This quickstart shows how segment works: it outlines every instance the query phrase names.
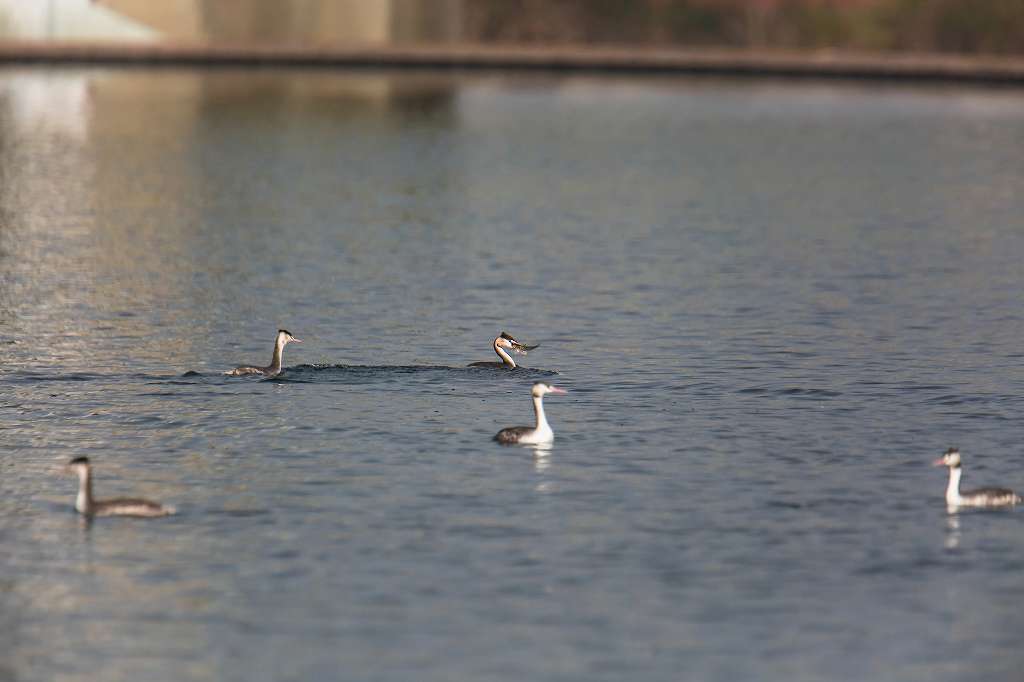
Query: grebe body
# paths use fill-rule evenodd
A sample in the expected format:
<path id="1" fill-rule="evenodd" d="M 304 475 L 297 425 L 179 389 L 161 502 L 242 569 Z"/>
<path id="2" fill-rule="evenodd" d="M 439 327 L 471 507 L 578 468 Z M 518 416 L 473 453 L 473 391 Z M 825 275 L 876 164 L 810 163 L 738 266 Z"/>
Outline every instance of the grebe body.
<path id="1" fill-rule="evenodd" d="M 963 471 L 959 449 L 951 447 L 938 459 L 933 462 L 933 466 L 945 466 L 949 468 L 949 479 L 945 497 L 947 504 L 952 507 L 970 506 L 979 507 L 1011 506 L 1022 502 L 1022 497 L 1010 489 L 995 487 L 989 487 L 966 491 L 960 491 L 960 483 Z"/>
<path id="2" fill-rule="evenodd" d="M 297 342 L 301 343 L 301 340 L 296 338 L 288 331 L 284 329 L 280 329 L 277 334 L 272 360 L 271 364 L 265 367 L 249 366 L 241 366 L 224 373 L 229 376 L 261 375 L 266 376 L 275 376 L 281 372 L 282 368 L 282 359 L 284 347 L 291 342 Z"/>
<path id="3" fill-rule="evenodd" d="M 93 497 L 91 464 L 87 457 L 77 457 L 68 463 L 67 468 L 77 474 L 79 481 L 79 487 L 75 503 L 75 509 L 81 514 L 88 517 L 99 516 L 117 516 L 158 517 L 165 516 L 175 513 L 174 507 L 139 498 L 116 498 L 105 500 L 97 500 Z"/>
<path id="4" fill-rule="evenodd" d="M 531 391 L 537 424 L 533 427 L 523 426 L 509 427 L 501 430 L 494 436 L 494 440 L 504 445 L 519 444 L 533 444 L 548 443 L 554 440 L 554 433 L 547 421 L 543 405 L 543 396 L 550 393 L 557 394 L 566 394 L 565 390 L 553 386 L 544 382 L 537 382 L 533 386 Z"/>
<path id="5" fill-rule="evenodd" d="M 470 367 L 485 367 L 514 369 L 518 366 L 508 351 L 510 350 L 516 353 L 524 355 L 529 351 L 539 347 L 539 345 L 527 345 L 518 341 L 506 332 L 502 331 L 499 336 L 495 338 L 492 344 L 492 348 L 501 360 L 500 362 L 488 361 L 473 362 L 468 365 Z"/>

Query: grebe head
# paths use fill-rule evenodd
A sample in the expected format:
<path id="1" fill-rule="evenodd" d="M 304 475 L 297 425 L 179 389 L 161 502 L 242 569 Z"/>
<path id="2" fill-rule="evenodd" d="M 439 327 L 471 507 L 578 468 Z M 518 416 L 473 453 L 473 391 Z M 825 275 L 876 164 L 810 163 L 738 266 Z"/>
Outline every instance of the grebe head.
<path id="1" fill-rule="evenodd" d="M 80 476 L 84 473 L 87 472 L 90 466 L 90 462 L 87 457 L 81 456 L 83 457 L 77 457 L 69 461 L 65 468 L 68 472 L 72 472 Z"/>
<path id="2" fill-rule="evenodd" d="M 527 345 L 520 342 L 503 330 L 494 342 L 496 346 L 512 350 L 517 353 L 526 355 L 529 350 L 536 349 L 539 345 Z"/>
<path id="3" fill-rule="evenodd" d="M 942 456 L 933 462 L 933 466 L 946 466 L 952 468 L 959 468 L 961 465 L 961 456 L 958 448 L 954 447 L 950 447 Z"/>
<path id="4" fill-rule="evenodd" d="M 536 382 L 532 388 L 532 396 L 535 398 L 540 398 L 549 393 L 558 394 L 567 394 L 566 390 L 553 386 L 545 382 Z"/>
<path id="5" fill-rule="evenodd" d="M 277 337 L 277 343 L 283 347 L 285 345 L 290 342 L 298 342 L 302 343 L 300 339 L 296 338 L 287 330 L 283 329 L 279 329 Z"/>

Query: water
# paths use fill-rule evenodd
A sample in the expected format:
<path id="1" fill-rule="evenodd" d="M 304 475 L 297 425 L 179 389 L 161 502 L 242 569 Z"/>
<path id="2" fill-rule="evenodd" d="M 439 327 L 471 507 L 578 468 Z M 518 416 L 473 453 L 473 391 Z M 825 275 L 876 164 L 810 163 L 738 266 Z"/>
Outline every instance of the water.
<path id="1" fill-rule="evenodd" d="M 971 680 L 1019 675 L 1024 537 L 1021 512 L 947 514 L 942 499 L 946 473 L 926 465 L 952 443 L 963 449 L 968 482 L 1024 487 L 1021 265 L 1024 260 L 1024 96 L 1018 91 L 806 83 L 276 72 L 6 70 L 0 84 L 0 678 L 16 680 Z M 136 493 L 175 504 L 180 514 L 160 520 L 101 519 L 85 527 L 71 510 L 75 481 L 59 475 L 60 463 L 82 454 L 95 459 L 100 496 Z M 489 440 L 499 428 L 530 422 L 529 384 L 540 377 L 570 390 L 545 402 L 558 439 L 548 452 L 500 447 Z M 466 369 L 468 361 L 495 359 L 489 342 L 502 329 L 540 346 L 523 364 L 546 372 Z M 232 379 L 219 373 L 239 363 L 267 363 L 278 326 L 305 340 L 285 351 L 286 374 L 274 380 Z"/>

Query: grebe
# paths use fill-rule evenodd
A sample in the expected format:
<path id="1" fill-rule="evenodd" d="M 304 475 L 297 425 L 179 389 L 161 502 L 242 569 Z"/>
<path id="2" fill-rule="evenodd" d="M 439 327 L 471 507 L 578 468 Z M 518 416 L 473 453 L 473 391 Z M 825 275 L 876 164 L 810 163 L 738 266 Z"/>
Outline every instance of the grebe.
<path id="1" fill-rule="evenodd" d="M 539 347 L 539 345 L 526 345 L 519 342 L 506 332 L 502 331 L 499 336 L 494 339 L 492 346 L 497 355 L 501 358 L 501 362 L 483 361 L 471 363 L 467 366 L 474 367 L 506 367 L 514 370 L 517 366 L 512 357 L 507 353 L 505 349 L 509 349 L 517 353 L 525 355 L 529 351 Z"/>
<path id="2" fill-rule="evenodd" d="M 274 351 L 271 364 L 265 367 L 245 366 L 240 366 L 224 374 L 231 376 L 256 375 L 275 376 L 281 372 L 282 368 L 282 356 L 284 347 L 290 342 L 297 342 L 301 343 L 301 340 L 296 338 L 288 331 L 284 329 L 280 329 L 277 334 Z"/>
<path id="3" fill-rule="evenodd" d="M 100 501 L 93 499 L 91 466 L 88 457 L 77 457 L 68 463 L 67 468 L 77 474 L 79 479 L 79 488 L 74 508 L 81 514 L 88 517 L 97 516 L 114 516 L 160 517 L 176 513 L 174 507 L 162 505 L 156 502 L 135 498 L 118 498 Z"/>
<path id="4" fill-rule="evenodd" d="M 549 393 L 560 394 L 566 394 L 565 390 L 550 385 L 544 382 L 536 382 L 531 390 L 536 418 L 536 427 L 523 426 L 504 428 L 494 436 L 494 440 L 502 444 L 527 444 L 548 443 L 554 440 L 554 434 L 546 419 L 543 404 L 543 396 Z"/>
<path id="5" fill-rule="evenodd" d="M 1020 503 L 1023 499 L 1013 491 L 1005 488 L 983 488 L 970 491 L 961 492 L 959 488 L 962 474 L 961 457 L 958 448 L 952 447 L 945 452 L 943 456 L 933 462 L 933 466 L 945 466 L 949 468 L 950 475 L 946 493 L 946 501 L 949 506 L 1008 506 Z"/>

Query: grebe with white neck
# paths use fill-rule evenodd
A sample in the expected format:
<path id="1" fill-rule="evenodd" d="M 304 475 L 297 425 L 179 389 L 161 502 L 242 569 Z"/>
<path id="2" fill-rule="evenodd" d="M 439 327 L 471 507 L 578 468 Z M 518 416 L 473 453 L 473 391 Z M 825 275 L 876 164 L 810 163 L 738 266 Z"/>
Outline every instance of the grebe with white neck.
<path id="1" fill-rule="evenodd" d="M 1005 506 L 1015 505 L 1021 502 L 1022 498 L 1010 489 L 993 487 L 960 492 L 960 482 L 962 475 L 961 457 L 958 448 L 951 447 L 938 459 L 933 462 L 933 466 L 945 466 L 949 468 L 949 480 L 946 492 L 946 502 L 950 507 L 971 506 L 982 507 Z"/>
<path id="2" fill-rule="evenodd" d="M 68 462 L 67 469 L 77 474 L 79 481 L 79 488 L 74 508 L 81 514 L 88 517 L 99 516 L 117 516 L 158 517 L 170 515 L 175 513 L 174 507 L 139 498 L 117 498 L 106 500 L 97 500 L 93 497 L 91 464 L 87 457 L 78 457 Z"/>
<path id="3" fill-rule="evenodd" d="M 274 351 L 271 364 L 265 367 L 249 366 L 239 366 L 232 370 L 225 372 L 226 375 L 231 376 L 256 375 L 275 376 L 281 372 L 282 368 L 282 358 L 284 347 L 291 342 L 297 342 L 301 343 L 301 340 L 296 338 L 288 331 L 284 329 L 280 329 L 277 334 Z"/>
<path id="4" fill-rule="evenodd" d="M 554 434 L 546 419 L 543 404 L 543 396 L 549 394 L 565 394 L 566 391 L 544 382 L 537 382 L 533 386 L 531 391 L 536 419 L 536 425 L 532 427 L 525 426 L 509 427 L 501 430 L 493 438 L 501 444 L 529 444 L 548 443 L 554 440 Z"/>
<path id="5" fill-rule="evenodd" d="M 520 342 L 503 330 L 494 340 L 492 344 L 492 348 L 501 360 L 501 362 L 487 361 L 472 362 L 467 366 L 474 367 L 486 367 L 516 369 L 517 365 L 513 358 L 507 351 L 510 350 L 516 353 L 524 355 L 529 351 L 539 347 L 539 345 L 527 345 Z"/>

